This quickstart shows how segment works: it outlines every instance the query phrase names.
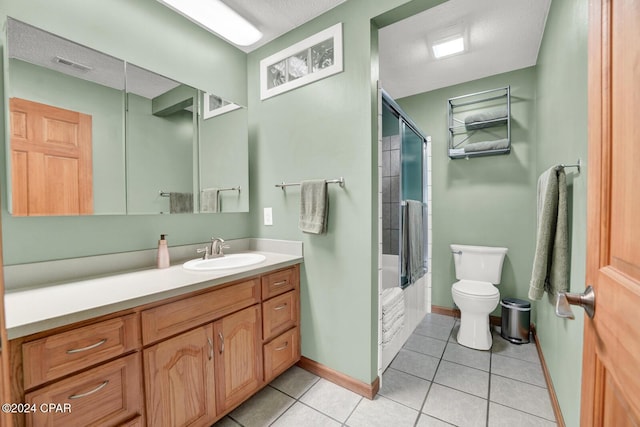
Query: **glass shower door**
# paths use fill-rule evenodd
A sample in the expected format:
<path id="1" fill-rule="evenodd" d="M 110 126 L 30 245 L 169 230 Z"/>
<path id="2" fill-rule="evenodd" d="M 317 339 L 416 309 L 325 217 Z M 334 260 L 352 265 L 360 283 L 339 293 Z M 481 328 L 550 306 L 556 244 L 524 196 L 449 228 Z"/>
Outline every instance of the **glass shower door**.
<path id="1" fill-rule="evenodd" d="M 412 127 L 401 118 L 401 160 L 400 164 L 401 168 L 400 211 L 400 216 L 401 224 L 405 218 L 406 200 L 413 200 L 422 203 L 423 231 L 423 243 L 422 247 L 423 259 L 426 259 L 426 243 L 427 239 L 426 232 L 427 228 L 425 222 L 426 217 L 425 200 L 425 190 L 427 186 L 425 181 L 424 164 L 424 157 L 425 141 L 422 136 L 415 131 Z M 402 288 L 410 284 L 404 271 L 402 271 L 400 280 Z M 401 235 L 400 242 L 400 259 L 404 256 L 403 251 L 406 251 L 406 244 Z"/>

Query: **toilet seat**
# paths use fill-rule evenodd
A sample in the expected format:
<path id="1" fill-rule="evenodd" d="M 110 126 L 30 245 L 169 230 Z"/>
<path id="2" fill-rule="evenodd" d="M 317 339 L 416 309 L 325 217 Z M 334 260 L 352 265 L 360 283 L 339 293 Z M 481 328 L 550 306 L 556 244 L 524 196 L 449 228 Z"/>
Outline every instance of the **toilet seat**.
<path id="1" fill-rule="evenodd" d="M 499 291 L 492 283 L 481 281 L 465 280 L 461 280 L 453 284 L 452 291 L 462 296 L 465 296 L 482 299 L 486 298 L 489 299 L 499 297 Z"/>

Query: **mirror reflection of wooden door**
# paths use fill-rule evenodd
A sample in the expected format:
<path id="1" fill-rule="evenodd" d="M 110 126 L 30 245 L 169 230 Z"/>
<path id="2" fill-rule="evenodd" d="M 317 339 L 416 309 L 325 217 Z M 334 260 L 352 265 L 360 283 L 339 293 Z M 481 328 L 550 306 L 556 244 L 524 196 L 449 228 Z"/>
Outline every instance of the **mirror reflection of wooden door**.
<path id="1" fill-rule="evenodd" d="M 23 216 L 92 214 L 93 209 L 92 148 L 92 116 L 18 98 L 10 98 L 11 123 L 12 215 Z"/>
<path id="2" fill-rule="evenodd" d="M 585 318 L 585 331 L 582 386 L 581 426 L 640 426 L 640 132 L 640 125 L 637 116 L 640 106 L 640 42 L 640 3 L 636 0 L 591 0 L 589 46 L 589 168 L 588 207 L 587 283 L 594 287 L 596 295 L 596 308 L 594 319 Z"/>

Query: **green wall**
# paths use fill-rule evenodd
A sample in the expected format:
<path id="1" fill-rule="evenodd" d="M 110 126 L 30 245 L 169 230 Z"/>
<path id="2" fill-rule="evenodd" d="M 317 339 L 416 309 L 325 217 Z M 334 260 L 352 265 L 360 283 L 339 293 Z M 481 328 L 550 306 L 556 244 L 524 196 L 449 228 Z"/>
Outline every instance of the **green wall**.
<path id="1" fill-rule="evenodd" d="M 582 159 L 582 171 L 579 175 L 575 169 L 567 169 L 569 204 L 569 221 L 571 257 L 570 286 L 572 292 L 583 292 L 585 287 L 587 192 L 587 183 L 589 172 L 586 167 L 587 155 L 587 54 L 588 2 L 584 0 L 556 0 L 552 2 L 537 63 L 537 128 L 536 173 L 539 174 L 556 163 L 574 164 L 578 157 Z M 579 426 L 581 370 L 583 331 L 583 309 L 574 307 L 575 320 L 561 319 L 555 316 L 553 304 L 544 296 L 542 300 L 536 303 L 537 315 L 536 329 L 559 402 L 567 426 Z"/>
<path id="2" fill-rule="evenodd" d="M 224 191 L 219 193 L 219 208 L 224 212 L 249 212 L 249 193 L 248 124 L 247 125 L 248 113 L 246 108 L 241 108 L 208 119 L 200 120 L 199 127 L 199 157 L 200 161 L 199 172 L 200 188 L 227 188 L 241 186 L 241 191 Z"/>
<path id="3" fill-rule="evenodd" d="M 209 91 L 246 105 L 247 55 L 200 28 L 153 0 L 114 0 L 107 2 L 96 0 L 83 1 L 65 0 L 50 1 L 46 0 L 5 0 L 0 3 L 0 21 L 9 16 L 146 68 L 194 87 Z M 169 245 L 175 245 L 206 241 L 214 234 L 226 239 L 250 236 L 248 214 L 160 215 L 27 218 L 10 217 L 6 209 L 6 190 L 2 188 L 2 216 L 4 261 L 6 265 L 154 248 L 160 233 L 168 233 Z M 6 108 L 4 104 L 0 109 L 0 134 L 5 135 Z M 4 150 L 0 156 L 0 164 L 4 166 Z"/>
<path id="4" fill-rule="evenodd" d="M 192 112 L 181 110 L 166 116 L 157 116 L 152 114 L 152 100 L 129 93 L 127 107 L 127 212 L 133 214 L 170 213 L 170 198 L 160 196 L 159 191 L 193 193 L 195 127 Z"/>
<path id="5" fill-rule="evenodd" d="M 432 180 L 433 196 L 433 304 L 451 307 L 453 303 L 450 292 L 451 283 L 455 280 L 453 265 L 448 246 L 451 242 L 507 246 L 509 250 L 499 288 L 502 297 L 511 296 L 526 299 L 535 243 L 537 177 L 552 165 L 563 163 L 574 163 L 578 157 L 583 161 L 582 173 L 578 175 L 574 169 L 568 169 L 569 219 L 571 258 L 570 282 L 572 292 L 582 292 L 585 286 L 587 173 L 587 35 L 588 17 L 586 0 L 552 1 L 536 67 L 528 68 L 401 99 L 397 102 L 433 140 Z M 511 155 L 461 160 L 449 160 L 446 154 L 447 129 L 446 98 L 508 84 L 512 87 L 513 146 Z M 546 296 L 539 302 L 533 303 L 536 330 L 567 427 L 579 425 L 583 323 L 583 311 L 575 309 L 576 321 L 556 318 L 553 303 Z"/>
<path id="6" fill-rule="evenodd" d="M 502 297 L 526 298 L 535 242 L 531 236 L 535 236 L 535 190 L 536 182 L 534 153 L 536 149 L 535 126 L 535 68 L 531 67 L 396 100 L 427 136 L 432 136 L 432 224 L 433 234 L 432 305 L 452 307 L 451 286 L 456 280 L 452 257 L 449 245 L 453 243 L 507 247 L 509 251 L 505 260 L 499 289 Z M 452 97 L 500 87 L 511 85 L 512 151 L 507 155 L 451 160 L 448 156 L 447 100 Z M 500 305 L 493 313 L 500 316 Z"/>
<path id="7" fill-rule="evenodd" d="M 404 2 L 400 0 L 350 0 L 248 55 L 249 133 L 252 236 L 300 240 L 304 243 L 305 261 L 301 274 L 302 352 L 305 356 L 369 384 L 377 375 L 377 175 L 377 122 L 372 122 L 372 107 L 377 70 L 376 31 L 371 28 L 370 19 Z M 259 61 L 264 58 L 339 22 L 343 24 L 344 72 L 280 95 L 261 101 L 259 83 Z M 328 234 L 320 236 L 304 234 L 297 229 L 300 195 L 298 187 L 289 187 L 284 191 L 273 186 L 281 181 L 294 182 L 316 178 L 336 178 L 345 177 L 345 188 L 331 184 Z M 262 212 L 265 207 L 273 207 L 273 226 L 262 226 Z M 440 1 L 421 2 L 425 8 Z"/>

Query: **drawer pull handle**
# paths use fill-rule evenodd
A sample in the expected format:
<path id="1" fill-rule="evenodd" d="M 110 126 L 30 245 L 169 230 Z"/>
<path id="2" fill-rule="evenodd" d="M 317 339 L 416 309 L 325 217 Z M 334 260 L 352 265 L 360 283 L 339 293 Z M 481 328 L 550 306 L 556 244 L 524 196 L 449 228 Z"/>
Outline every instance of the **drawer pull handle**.
<path id="1" fill-rule="evenodd" d="M 288 346 L 288 341 L 286 341 L 285 344 L 279 347 L 275 348 L 275 351 L 280 351 L 286 349 Z"/>
<path id="2" fill-rule="evenodd" d="M 68 399 L 72 400 L 73 399 L 77 399 L 85 397 L 93 394 L 97 392 L 106 386 L 109 382 L 110 381 L 106 380 L 105 381 L 92 390 L 91 390 L 87 392 L 78 394 L 74 394 L 68 397 Z"/>
<path id="3" fill-rule="evenodd" d="M 287 307 L 287 303 L 284 303 L 278 306 L 274 307 L 274 311 L 278 311 L 286 308 Z"/>
<path id="4" fill-rule="evenodd" d="M 214 347 L 212 339 L 208 337 L 207 340 L 208 340 L 209 348 L 209 360 L 211 360 L 213 359 Z"/>
<path id="5" fill-rule="evenodd" d="M 98 347 L 106 343 L 107 339 L 105 338 L 96 343 L 82 348 L 76 349 L 71 349 L 66 351 L 67 354 L 73 354 L 82 352 L 90 350 Z"/>
<path id="6" fill-rule="evenodd" d="M 221 332 L 219 332 L 219 336 L 221 344 L 219 351 L 220 354 L 222 354 L 224 350 L 224 340 L 223 336 Z"/>
<path id="7" fill-rule="evenodd" d="M 288 283 L 288 280 L 283 280 L 281 281 L 276 282 L 272 285 L 275 286 L 273 287 L 280 286 L 284 285 Z"/>

